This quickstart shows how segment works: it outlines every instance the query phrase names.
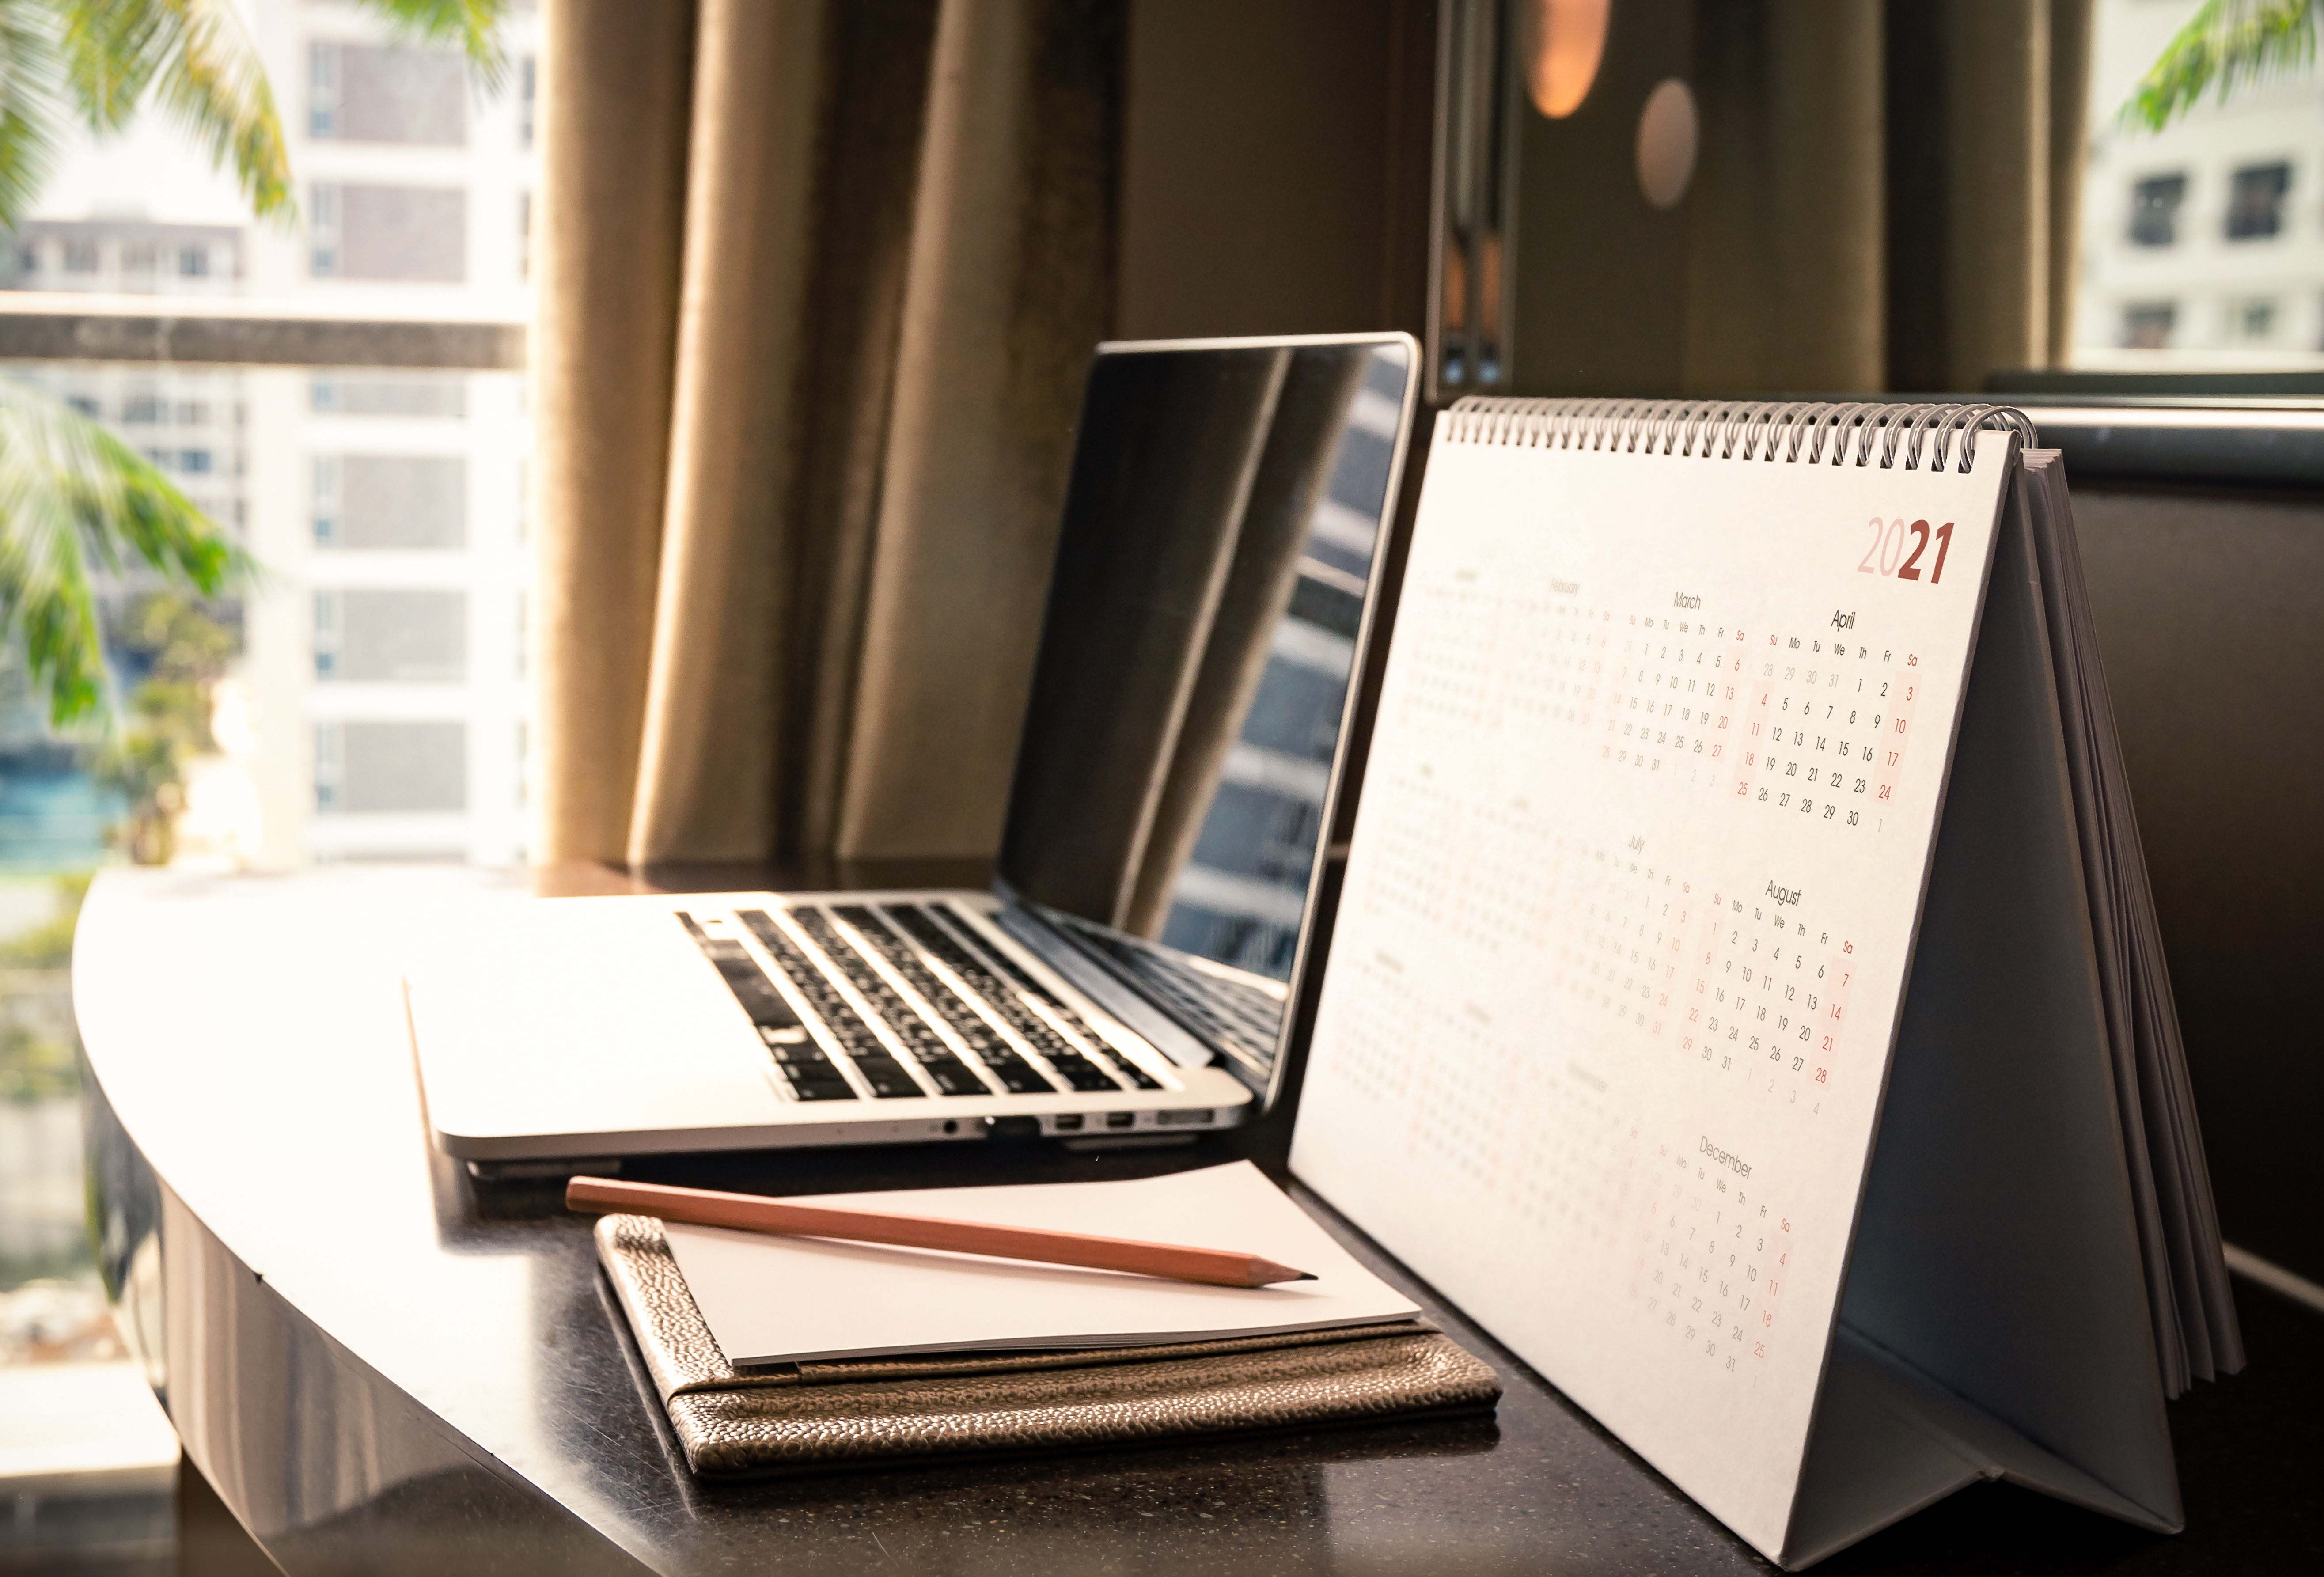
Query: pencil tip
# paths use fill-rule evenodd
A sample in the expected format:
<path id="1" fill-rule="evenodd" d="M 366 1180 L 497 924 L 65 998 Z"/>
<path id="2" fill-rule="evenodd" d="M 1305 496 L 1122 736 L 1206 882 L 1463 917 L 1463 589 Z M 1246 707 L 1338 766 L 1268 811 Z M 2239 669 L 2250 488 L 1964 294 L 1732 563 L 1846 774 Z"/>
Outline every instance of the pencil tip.
<path id="1" fill-rule="evenodd" d="M 1292 1279 L 1303 1281 L 1320 1279 L 1315 1274 L 1303 1272 Z"/>

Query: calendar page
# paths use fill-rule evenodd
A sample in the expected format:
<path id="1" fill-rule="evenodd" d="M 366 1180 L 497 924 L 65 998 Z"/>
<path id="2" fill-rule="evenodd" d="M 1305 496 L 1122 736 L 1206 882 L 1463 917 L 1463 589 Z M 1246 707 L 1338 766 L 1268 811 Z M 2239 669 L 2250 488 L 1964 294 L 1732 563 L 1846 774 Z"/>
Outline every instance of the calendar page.
<path id="1" fill-rule="evenodd" d="M 1824 1366 L 1907 972 L 2010 453 L 2006 434 L 1986 433 L 1970 472 L 1701 458 L 1468 442 L 1441 418 L 1419 513 L 1295 1139 L 1293 1169 L 1713 1512 L 1771 1556 L 1781 1547 Z"/>

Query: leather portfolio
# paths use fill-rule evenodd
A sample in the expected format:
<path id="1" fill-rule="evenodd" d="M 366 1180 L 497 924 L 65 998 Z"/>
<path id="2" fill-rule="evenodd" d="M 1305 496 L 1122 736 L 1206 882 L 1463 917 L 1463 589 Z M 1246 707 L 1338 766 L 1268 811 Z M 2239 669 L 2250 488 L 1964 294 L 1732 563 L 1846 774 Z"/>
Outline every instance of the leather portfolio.
<path id="1" fill-rule="evenodd" d="M 1495 1371 L 1424 1320 L 1406 1320 L 1335 1330 L 1099 1350 L 946 1353 L 779 1364 L 739 1370 L 726 1360 L 691 1296 L 658 1220 L 614 1213 L 595 1225 L 598 1255 L 690 1471 L 705 1477 L 731 1477 L 1054 1450 L 1146 1444 L 1228 1434 L 1490 1411 L 1501 1392 Z"/>

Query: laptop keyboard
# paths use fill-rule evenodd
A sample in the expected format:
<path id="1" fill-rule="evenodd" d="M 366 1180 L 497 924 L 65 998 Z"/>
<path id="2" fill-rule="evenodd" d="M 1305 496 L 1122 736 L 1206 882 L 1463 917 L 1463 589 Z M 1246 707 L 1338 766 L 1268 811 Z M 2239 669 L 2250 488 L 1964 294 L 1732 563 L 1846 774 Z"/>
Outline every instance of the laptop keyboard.
<path id="1" fill-rule="evenodd" d="M 1260 990 L 1194 969 L 1161 950 L 1104 928 L 1074 921 L 1072 917 L 1052 915 L 1053 921 L 1069 928 L 1077 941 L 1102 954 L 1209 1041 L 1262 1072 L 1274 1062 L 1286 1004 Z"/>
<path id="2" fill-rule="evenodd" d="M 866 908 L 852 907 L 835 911 L 866 944 L 872 946 L 970 1050 L 1009 1093 L 1050 1093 L 1059 1087 L 991 1028 L 962 998 L 929 971 L 918 954 Z"/>
<path id="3" fill-rule="evenodd" d="M 713 935 L 689 915 L 677 916 L 745 1010 L 792 1094 L 803 1101 L 1161 1089 L 1161 1082 L 1111 1049 L 1061 1000 L 972 930 L 925 905 L 785 908 L 781 920 L 763 910 L 739 911 L 735 917 L 766 951 L 787 983 L 829 1033 L 821 1044 L 740 940 Z"/>
<path id="4" fill-rule="evenodd" d="M 926 1093 L 869 1024 L 864 1021 L 805 951 L 788 935 L 766 921 L 762 914 L 744 913 L 739 917 L 759 939 L 783 974 L 830 1031 L 846 1063 L 875 1099 L 918 1096 Z M 835 1066 L 836 1082 L 817 1077 L 811 1093 L 793 1074 L 791 1065 L 778 1058 L 778 1065 L 803 1100 L 854 1099 L 860 1093 Z"/>
<path id="5" fill-rule="evenodd" d="M 1159 1089 L 1159 1082 L 1124 1059 L 1116 1059 L 1101 1049 L 1101 1038 L 1065 1003 L 1010 960 L 979 939 L 971 940 L 927 906 L 895 906 L 887 909 L 900 929 L 998 1012 L 1007 1027 L 1039 1052 L 1074 1090 L 1091 1091 L 1121 1087 Z M 1075 1038 L 1070 1041 L 1058 1030 L 1060 1025 Z M 1040 1012 L 1028 1002 L 1038 1002 Z"/>

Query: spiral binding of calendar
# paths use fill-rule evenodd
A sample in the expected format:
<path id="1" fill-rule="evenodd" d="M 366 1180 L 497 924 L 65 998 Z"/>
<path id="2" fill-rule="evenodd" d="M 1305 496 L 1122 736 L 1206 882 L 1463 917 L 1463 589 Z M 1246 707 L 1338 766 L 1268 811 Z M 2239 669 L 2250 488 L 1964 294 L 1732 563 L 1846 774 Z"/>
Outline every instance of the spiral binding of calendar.
<path id="1" fill-rule="evenodd" d="M 2032 420 L 2015 408 L 1979 403 L 1777 402 L 1512 398 L 1470 396 L 1450 407 L 1443 431 L 1446 441 L 1462 444 L 1591 449 L 1701 457 L 1891 468 L 1942 470 L 1958 445 L 1957 471 L 1970 471 L 1980 430 L 2006 430 L 2032 447 L 2039 440 Z"/>

